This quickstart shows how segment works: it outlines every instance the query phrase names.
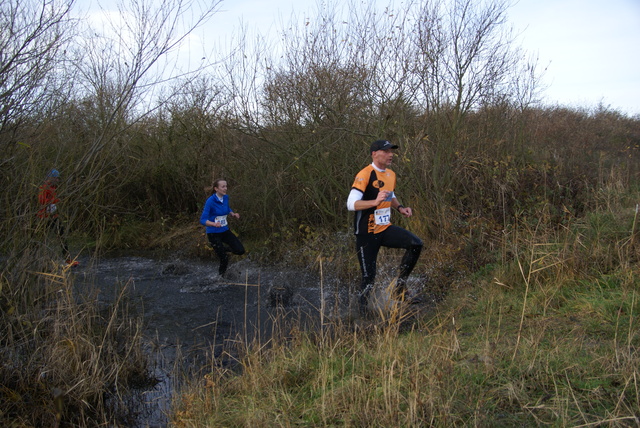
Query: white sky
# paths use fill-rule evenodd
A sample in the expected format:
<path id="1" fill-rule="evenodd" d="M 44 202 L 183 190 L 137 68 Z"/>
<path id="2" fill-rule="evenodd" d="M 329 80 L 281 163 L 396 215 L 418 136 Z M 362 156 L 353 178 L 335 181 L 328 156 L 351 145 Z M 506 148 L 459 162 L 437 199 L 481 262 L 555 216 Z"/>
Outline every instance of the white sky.
<path id="1" fill-rule="evenodd" d="M 640 115 L 640 0 L 513 0 L 517 2 L 508 12 L 510 22 L 521 34 L 522 47 L 530 53 L 538 55 L 540 71 L 546 67 L 543 84 L 547 87 L 543 95 L 545 104 L 557 104 L 574 107 L 596 107 L 599 103 L 633 116 Z M 233 33 L 239 31 L 241 23 L 251 31 L 258 31 L 263 34 L 280 28 L 282 23 L 288 23 L 293 12 L 300 16 L 315 16 L 317 0 L 223 0 L 219 11 L 203 29 L 194 34 L 219 45 Z M 389 4 L 387 0 L 363 0 L 383 6 Z M 202 50 L 193 55 L 195 62 L 202 57 Z M 87 4 L 92 0 L 78 0 L 79 4 Z M 101 0 L 103 5 L 110 0 Z"/>

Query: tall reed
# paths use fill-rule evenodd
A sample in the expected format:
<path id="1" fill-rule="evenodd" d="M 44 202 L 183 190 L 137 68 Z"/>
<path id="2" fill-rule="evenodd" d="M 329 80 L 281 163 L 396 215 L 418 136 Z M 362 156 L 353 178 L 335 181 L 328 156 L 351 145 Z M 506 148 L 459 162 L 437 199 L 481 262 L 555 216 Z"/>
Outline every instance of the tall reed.
<path id="1" fill-rule="evenodd" d="M 130 312 L 126 301 L 127 285 L 123 287 L 114 305 L 108 308 L 100 307 L 94 290 L 79 290 L 75 285 L 71 268 L 54 260 L 44 258 L 42 253 L 26 252 L 9 258 L 3 265 L 3 273 L 0 279 L 0 297 L 2 302 L 0 349 L 4 363 L 0 372 L 0 382 L 3 386 L 0 396 L 1 421 L 36 426 L 62 426 L 68 424 L 79 426 L 93 426 L 105 423 L 114 423 L 122 415 L 114 412 L 115 407 L 107 405 L 106 398 L 116 403 L 137 382 L 148 377 L 147 358 L 142 351 L 142 333 L 140 321 Z"/>

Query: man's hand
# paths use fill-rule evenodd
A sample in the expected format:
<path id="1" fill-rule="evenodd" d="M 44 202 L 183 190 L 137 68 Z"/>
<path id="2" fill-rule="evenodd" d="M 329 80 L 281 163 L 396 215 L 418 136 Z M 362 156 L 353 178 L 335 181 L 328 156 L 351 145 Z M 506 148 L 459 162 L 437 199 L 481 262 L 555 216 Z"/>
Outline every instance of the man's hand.
<path id="1" fill-rule="evenodd" d="M 387 199 L 390 193 L 389 191 L 383 190 L 378 193 L 376 200 L 376 206 L 378 205 Z"/>
<path id="2" fill-rule="evenodd" d="M 407 217 L 411 217 L 412 215 L 412 209 L 409 207 L 400 207 L 402 208 L 398 208 L 398 212 L 404 216 Z"/>

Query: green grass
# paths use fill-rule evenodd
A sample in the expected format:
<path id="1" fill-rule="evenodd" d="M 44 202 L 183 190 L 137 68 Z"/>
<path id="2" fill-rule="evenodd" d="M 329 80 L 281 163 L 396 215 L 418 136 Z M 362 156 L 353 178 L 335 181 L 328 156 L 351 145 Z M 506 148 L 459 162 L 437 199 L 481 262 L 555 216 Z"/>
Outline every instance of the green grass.
<path id="1" fill-rule="evenodd" d="M 239 371 L 212 367 L 203 387 L 199 379 L 186 388 L 174 407 L 173 422 L 177 427 L 226 426 L 484 426 L 637 426 L 640 413 L 640 335 L 638 327 L 640 288 L 636 269 L 637 249 L 628 253 L 629 259 L 613 255 L 606 262 L 606 272 L 595 276 L 589 261 L 601 261 L 605 246 L 618 246 L 619 230 L 610 224 L 611 233 L 601 234 L 588 248 L 582 245 L 581 234 L 566 233 L 560 242 L 556 233 L 541 234 L 539 230 L 519 243 L 519 259 L 487 267 L 472 275 L 473 282 L 463 281 L 451 289 L 445 301 L 433 311 L 406 316 L 402 307 L 393 318 L 334 324 L 331 335 L 296 329 L 265 344 L 249 344 L 243 350 Z"/>

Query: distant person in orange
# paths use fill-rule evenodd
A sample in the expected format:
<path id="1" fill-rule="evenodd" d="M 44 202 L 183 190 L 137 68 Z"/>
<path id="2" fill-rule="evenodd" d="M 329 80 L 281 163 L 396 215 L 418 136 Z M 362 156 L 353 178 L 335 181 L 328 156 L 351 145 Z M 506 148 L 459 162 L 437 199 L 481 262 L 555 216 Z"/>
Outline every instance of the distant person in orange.
<path id="1" fill-rule="evenodd" d="M 39 187 L 38 200 L 40 207 L 37 213 L 38 217 L 47 223 L 47 229 L 54 230 L 61 244 L 63 256 L 67 264 L 71 266 L 77 266 L 78 262 L 72 259 L 67 245 L 65 234 L 65 229 L 59 217 L 57 205 L 60 201 L 57 195 L 57 190 L 60 179 L 60 172 L 56 169 L 52 169 L 47 175 L 43 184 Z"/>

